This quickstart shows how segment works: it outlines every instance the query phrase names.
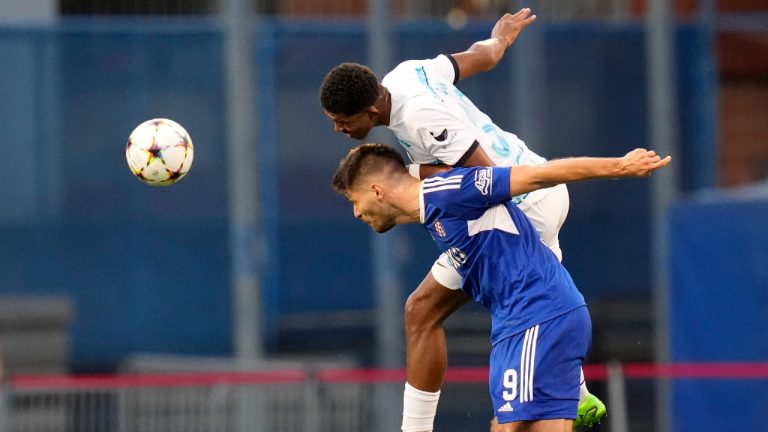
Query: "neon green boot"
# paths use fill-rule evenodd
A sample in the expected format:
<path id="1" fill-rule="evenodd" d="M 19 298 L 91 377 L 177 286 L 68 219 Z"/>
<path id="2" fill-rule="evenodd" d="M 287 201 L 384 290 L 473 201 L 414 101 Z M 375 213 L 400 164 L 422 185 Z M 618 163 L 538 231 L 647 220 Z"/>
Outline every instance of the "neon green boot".
<path id="1" fill-rule="evenodd" d="M 573 428 L 575 429 L 582 426 L 592 427 L 600 422 L 606 414 L 606 408 L 603 402 L 595 396 L 589 393 L 583 400 L 581 400 L 578 406 L 577 417 L 573 424 Z"/>

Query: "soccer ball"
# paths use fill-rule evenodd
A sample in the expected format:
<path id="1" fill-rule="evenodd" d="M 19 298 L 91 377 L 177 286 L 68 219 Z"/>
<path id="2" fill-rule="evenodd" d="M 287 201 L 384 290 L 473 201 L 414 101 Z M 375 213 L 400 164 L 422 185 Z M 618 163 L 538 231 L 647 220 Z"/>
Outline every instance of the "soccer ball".
<path id="1" fill-rule="evenodd" d="M 134 129 L 130 135 L 126 148 L 126 159 L 132 173 L 139 179 L 147 184 L 154 186 L 165 186 L 170 185 L 178 181 L 186 175 L 192 165 L 194 154 L 192 141 L 186 130 L 180 124 L 168 119 L 158 118 L 143 122 Z"/>

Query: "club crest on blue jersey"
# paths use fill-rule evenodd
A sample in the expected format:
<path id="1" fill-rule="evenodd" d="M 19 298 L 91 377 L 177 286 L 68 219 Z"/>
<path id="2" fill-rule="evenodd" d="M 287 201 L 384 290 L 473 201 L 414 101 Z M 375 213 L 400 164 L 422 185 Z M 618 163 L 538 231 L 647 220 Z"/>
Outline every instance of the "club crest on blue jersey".
<path id="1" fill-rule="evenodd" d="M 445 237 L 446 235 L 446 233 L 442 225 L 439 221 L 436 220 L 434 224 L 434 227 L 437 234 L 441 237 Z"/>
<path id="2" fill-rule="evenodd" d="M 492 168 L 486 168 L 475 171 L 475 181 L 474 183 L 476 187 L 481 193 L 483 195 L 487 195 L 491 192 L 492 180 Z"/>

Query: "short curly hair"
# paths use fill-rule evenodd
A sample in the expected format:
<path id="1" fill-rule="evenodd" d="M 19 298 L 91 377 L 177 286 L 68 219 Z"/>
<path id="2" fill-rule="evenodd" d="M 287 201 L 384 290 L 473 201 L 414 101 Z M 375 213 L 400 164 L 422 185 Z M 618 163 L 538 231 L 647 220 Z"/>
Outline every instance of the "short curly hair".
<path id="1" fill-rule="evenodd" d="M 342 63 L 333 68 L 324 78 L 320 92 L 321 105 L 327 112 L 335 114 L 354 115 L 375 103 L 379 93 L 379 85 L 378 78 L 368 67 L 355 63 Z"/>
<path id="2" fill-rule="evenodd" d="M 352 187 L 357 179 L 373 173 L 387 172 L 389 178 L 394 173 L 408 174 L 405 162 L 402 155 L 393 148 L 385 144 L 375 143 L 368 143 L 359 145 L 351 149 L 345 158 L 341 160 L 332 181 L 333 189 L 340 194 L 344 194 L 348 189 Z"/>

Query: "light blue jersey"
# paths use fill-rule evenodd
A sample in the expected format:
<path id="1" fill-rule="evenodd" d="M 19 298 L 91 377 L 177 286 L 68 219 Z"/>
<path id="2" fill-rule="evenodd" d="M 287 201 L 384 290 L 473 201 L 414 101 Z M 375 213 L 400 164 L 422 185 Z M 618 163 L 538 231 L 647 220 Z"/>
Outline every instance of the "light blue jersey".
<path id="1" fill-rule="evenodd" d="M 441 250 L 449 255 L 454 266 L 463 279 L 463 290 L 490 310 L 492 317 L 492 329 L 491 340 L 493 344 L 533 326 L 585 305 L 584 300 L 568 273 L 555 256 L 542 242 L 538 233 L 525 216 L 510 200 L 509 176 L 510 167 L 474 167 L 470 168 L 458 168 L 425 179 L 422 183 L 420 200 L 421 220 Z"/>
<path id="2" fill-rule="evenodd" d="M 454 85 L 458 77 L 458 66 L 452 56 L 440 55 L 433 59 L 409 60 L 401 63 L 382 79 L 382 85 L 389 90 L 391 97 L 391 109 L 388 127 L 395 135 L 413 162 L 419 164 L 433 164 L 462 165 L 462 159 L 474 145 L 479 145 L 496 166 L 509 166 L 542 164 L 547 161 L 529 149 L 521 139 L 499 127 Z M 518 204 L 525 195 L 514 198 Z"/>

